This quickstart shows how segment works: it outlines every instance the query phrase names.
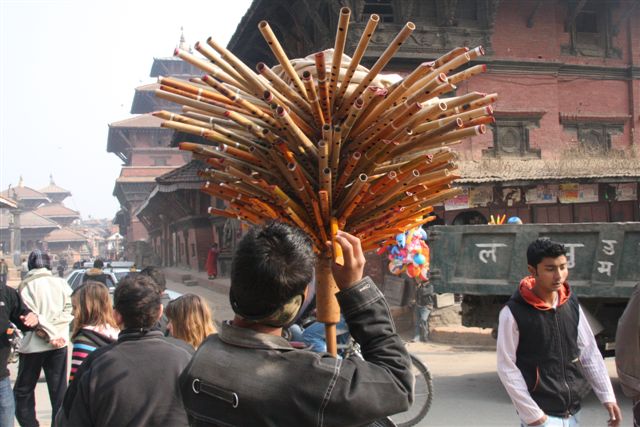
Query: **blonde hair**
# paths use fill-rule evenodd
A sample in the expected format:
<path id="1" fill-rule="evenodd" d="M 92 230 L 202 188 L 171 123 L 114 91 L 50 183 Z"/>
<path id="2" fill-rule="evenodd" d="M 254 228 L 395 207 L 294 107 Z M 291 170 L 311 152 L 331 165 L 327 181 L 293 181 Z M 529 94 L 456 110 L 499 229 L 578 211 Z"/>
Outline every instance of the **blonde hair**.
<path id="1" fill-rule="evenodd" d="M 113 327 L 117 327 L 113 314 L 111 301 L 108 288 L 103 283 L 89 280 L 72 294 L 72 313 L 74 317 L 72 336 L 73 339 L 80 331 L 83 327 L 90 326 L 94 326 L 109 325 Z"/>
<path id="2" fill-rule="evenodd" d="M 185 294 L 180 297 L 170 302 L 167 306 L 166 313 L 171 325 L 171 333 L 173 337 L 180 339 L 190 344 L 197 349 L 204 339 L 209 335 L 216 332 L 212 318 L 211 311 L 206 301 L 199 296 L 194 294 Z"/>

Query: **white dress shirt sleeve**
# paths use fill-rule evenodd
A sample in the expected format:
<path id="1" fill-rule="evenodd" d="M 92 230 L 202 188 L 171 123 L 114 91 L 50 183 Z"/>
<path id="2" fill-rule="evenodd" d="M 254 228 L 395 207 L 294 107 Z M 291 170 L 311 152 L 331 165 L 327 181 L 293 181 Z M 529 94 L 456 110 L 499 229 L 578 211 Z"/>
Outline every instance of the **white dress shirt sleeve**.
<path id="1" fill-rule="evenodd" d="M 612 386 L 604 360 L 599 350 L 594 336 L 581 306 L 579 310 L 578 333 L 578 348 L 580 352 L 580 360 L 583 370 L 583 374 L 593 389 L 597 397 L 601 403 L 612 402 L 616 402 L 616 398 Z"/>
<path id="2" fill-rule="evenodd" d="M 514 405 L 519 416 L 524 424 L 530 424 L 540 419 L 545 415 L 531 396 L 529 392 L 525 381 L 519 369 L 516 365 L 516 352 L 519 340 L 519 332 L 517 324 L 509 308 L 506 306 L 500 311 L 497 344 L 497 371 L 501 381 Z"/>

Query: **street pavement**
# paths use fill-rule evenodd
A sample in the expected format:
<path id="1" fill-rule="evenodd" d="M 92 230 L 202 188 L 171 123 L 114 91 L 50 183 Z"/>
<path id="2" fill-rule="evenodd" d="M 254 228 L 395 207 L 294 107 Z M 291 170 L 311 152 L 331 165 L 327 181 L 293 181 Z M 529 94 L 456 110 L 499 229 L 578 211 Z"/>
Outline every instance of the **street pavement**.
<path id="1" fill-rule="evenodd" d="M 482 427 L 519 426 L 519 420 L 507 395 L 498 378 L 495 367 L 496 360 L 495 349 L 490 346 L 470 346 L 433 343 L 407 343 L 409 351 L 427 365 L 432 374 L 434 386 L 434 399 L 430 412 L 417 426 L 478 426 Z M 233 317 L 226 293 L 220 290 L 224 288 L 228 279 L 215 279 L 215 285 L 210 288 L 199 286 L 186 286 L 176 281 L 169 280 L 167 285 L 169 289 L 182 293 L 194 293 L 206 298 L 213 310 L 216 324 Z M 606 426 L 607 413 L 592 393 L 584 402 L 581 417 L 583 427 Z M 42 378 L 37 387 L 36 397 L 38 417 L 42 426 L 50 426 L 51 411 L 45 384 Z M 623 412 L 624 426 L 629 425 L 632 418 L 630 401 L 621 394 L 613 358 L 609 358 L 605 361 Z M 17 371 L 17 365 L 10 365 L 13 380 Z"/>

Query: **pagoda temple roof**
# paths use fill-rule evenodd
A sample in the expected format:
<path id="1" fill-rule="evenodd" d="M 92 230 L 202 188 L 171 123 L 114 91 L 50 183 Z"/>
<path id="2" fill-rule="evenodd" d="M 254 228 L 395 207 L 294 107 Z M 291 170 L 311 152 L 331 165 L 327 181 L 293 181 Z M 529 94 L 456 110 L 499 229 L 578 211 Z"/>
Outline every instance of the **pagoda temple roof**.
<path id="1" fill-rule="evenodd" d="M 69 208 L 65 206 L 61 203 L 51 203 L 38 207 L 34 212 L 42 216 L 47 217 L 69 217 L 80 218 L 79 212 L 78 212 Z"/>
<path id="2" fill-rule="evenodd" d="M 12 187 L 0 192 L 0 196 L 11 199 L 19 201 L 20 200 L 41 200 L 44 202 L 51 202 L 47 195 L 41 192 L 29 187 L 23 185 L 21 186 Z"/>
<path id="3" fill-rule="evenodd" d="M 53 229 L 57 229 L 61 227 L 56 222 L 42 216 L 32 211 L 24 211 L 20 213 L 20 229 L 44 229 L 48 228 Z M 10 216 L 7 211 L 3 211 L 0 215 L 0 229 L 8 229 Z"/>
<path id="4" fill-rule="evenodd" d="M 87 237 L 75 231 L 68 228 L 63 228 L 54 230 L 47 235 L 44 239 L 44 241 L 49 243 L 60 242 L 84 242 L 88 240 Z"/>

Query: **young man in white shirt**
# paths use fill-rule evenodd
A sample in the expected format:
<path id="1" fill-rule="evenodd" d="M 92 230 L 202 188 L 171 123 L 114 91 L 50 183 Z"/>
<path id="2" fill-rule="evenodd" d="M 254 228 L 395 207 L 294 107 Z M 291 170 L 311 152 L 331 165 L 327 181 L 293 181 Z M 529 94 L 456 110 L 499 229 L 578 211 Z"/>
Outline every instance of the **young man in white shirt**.
<path id="1" fill-rule="evenodd" d="M 516 409 L 523 426 L 578 426 L 581 401 L 591 386 L 609 414 L 608 426 L 615 427 L 620 425 L 621 415 L 605 365 L 585 316 L 567 282 L 568 270 L 565 247 L 561 244 L 547 239 L 538 239 L 529 245 L 527 252 L 528 271 L 532 274 L 522 280 L 518 289 L 500 312 L 497 346 L 497 368 L 499 376 Z"/>

